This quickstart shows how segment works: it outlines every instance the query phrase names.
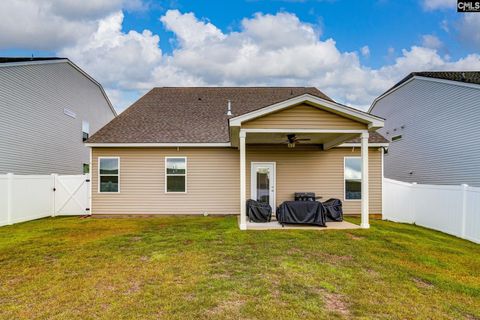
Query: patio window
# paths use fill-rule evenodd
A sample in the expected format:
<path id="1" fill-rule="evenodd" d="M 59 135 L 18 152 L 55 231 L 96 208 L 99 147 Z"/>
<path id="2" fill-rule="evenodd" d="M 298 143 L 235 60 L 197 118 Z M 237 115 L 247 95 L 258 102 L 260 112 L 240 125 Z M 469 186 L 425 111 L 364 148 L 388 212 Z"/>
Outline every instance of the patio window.
<path id="1" fill-rule="evenodd" d="M 118 193 L 120 190 L 119 180 L 120 168 L 120 161 L 119 157 L 99 157 L 99 192 L 104 193 Z"/>
<path id="2" fill-rule="evenodd" d="M 361 169 L 362 165 L 361 158 L 359 157 L 345 157 L 344 166 L 344 174 L 345 196 L 345 200 L 361 200 L 361 181 L 362 173 Z"/>
<path id="3" fill-rule="evenodd" d="M 187 157 L 165 157 L 165 169 L 166 167 L 165 176 L 165 192 L 170 193 L 186 193 L 187 171 Z"/>

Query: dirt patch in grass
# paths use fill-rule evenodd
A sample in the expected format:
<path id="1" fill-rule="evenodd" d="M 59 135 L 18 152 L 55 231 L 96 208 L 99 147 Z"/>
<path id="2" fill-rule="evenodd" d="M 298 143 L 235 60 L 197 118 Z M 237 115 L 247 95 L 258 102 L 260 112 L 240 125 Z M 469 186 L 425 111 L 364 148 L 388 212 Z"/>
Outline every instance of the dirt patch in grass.
<path id="1" fill-rule="evenodd" d="M 350 316 L 350 312 L 348 304 L 346 301 L 346 299 L 343 295 L 335 293 L 329 292 L 327 292 L 323 290 L 324 301 L 326 309 L 331 312 L 337 313 L 341 315 L 346 317 Z"/>
<path id="2" fill-rule="evenodd" d="M 306 255 L 311 256 L 312 256 L 319 260 L 316 261 L 318 261 L 334 265 L 337 265 L 345 263 L 353 260 L 353 256 L 349 254 L 342 255 L 338 254 L 333 254 L 325 252 L 313 252 Z"/>
<path id="3" fill-rule="evenodd" d="M 235 314 L 240 314 L 240 310 L 245 304 L 247 299 L 239 295 L 234 295 L 222 301 L 212 308 L 207 310 L 206 313 L 208 317 L 217 317 L 225 315 L 231 316 Z"/>
<path id="4" fill-rule="evenodd" d="M 289 255 L 293 255 L 303 253 L 303 251 L 297 248 L 293 247 L 291 248 L 289 248 L 286 253 Z"/>
<path id="5" fill-rule="evenodd" d="M 131 284 L 131 285 L 125 292 L 126 295 L 132 295 L 137 293 L 141 291 L 141 283 L 138 281 L 133 281 Z"/>
<path id="6" fill-rule="evenodd" d="M 412 277 L 413 282 L 420 288 L 428 289 L 429 288 L 433 288 L 434 286 L 433 284 L 423 279 L 418 278 L 414 277 L 413 279 Z"/>
<path id="7" fill-rule="evenodd" d="M 364 239 L 364 237 L 358 236 L 350 233 L 346 233 L 347 237 L 353 240 L 357 240 L 356 241 Z"/>
<path id="8" fill-rule="evenodd" d="M 381 274 L 377 271 L 371 268 L 367 268 L 366 270 L 367 274 L 373 277 L 379 277 L 380 275 Z"/>

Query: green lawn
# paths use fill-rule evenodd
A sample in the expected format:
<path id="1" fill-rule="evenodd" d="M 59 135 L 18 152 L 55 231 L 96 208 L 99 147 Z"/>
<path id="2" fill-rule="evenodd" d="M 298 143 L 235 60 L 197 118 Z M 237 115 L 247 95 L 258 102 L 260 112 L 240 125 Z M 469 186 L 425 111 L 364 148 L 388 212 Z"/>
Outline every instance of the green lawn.
<path id="1" fill-rule="evenodd" d="M 75 218 L 49 218 L 0 228 L 0 317 L 4 319 L 90 319 L 94 318 L 115 319 L 324 319 L 346 318 L 381 319 L 480 319 L 480 246 L 469 242 L 419 227 L 373 220 L 371 230 L 340 230 L 318 231 L 310 230 L 238 231 L 236 217 L 171 217 L 124 219 Z"/>

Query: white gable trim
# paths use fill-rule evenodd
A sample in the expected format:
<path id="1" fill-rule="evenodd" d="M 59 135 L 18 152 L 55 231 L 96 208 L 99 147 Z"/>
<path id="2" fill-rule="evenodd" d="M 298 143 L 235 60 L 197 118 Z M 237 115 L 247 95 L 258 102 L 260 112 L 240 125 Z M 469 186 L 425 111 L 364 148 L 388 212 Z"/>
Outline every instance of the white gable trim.
<path id="1" fill-rule="evenodd" d="M 118 115 L 106 93 L 104 90 L 103 86 L 88 74 L 75 64 L 69 60 L 66 61 L 74 68 L 81 73 L 88 79 L 98 86 L 102 94 L 105 98 L 110 108 L 114 115 L 115 116 L 117 116 Z"/>
<path id="2" fill-rule="evenodd" d="M 300 103 L 307 102 L 320 106 L 327 110 L 367 124 L 369 128 L 380 128 L 384 126 L 384 120 L 378 117 L 366 113 L 359 110 L 352 109 L 334 102 L 329 101 L 309 94 L 304 94 L 257 110 L 229 119 L 230 126 L 241 126 L 242 123 L 274 112 L 279 111 Z"/>
<path id="3" fill-rule="evenodd" d="M 480 89 L 480 85 L 471 83 L 467 83 L 458 81 L 443 79 L 434 78 L 421 76 L 416 76 L 416 75 L 411 78 L 397 87 L 388 91 L 384 93 L 380 96 L 375 99 L 372 104 L 368 111 L 369 113 L 372 112 L 377 102 L 387 96 L 406 85 L 407 84 L 416 79 L 421 80 L 446 84 L 459 86 L 472 88 L 476 89 Z"/>
<path id="4" fill-rule="evenodd" d="M 10 67 L 17 66 L 36 65 L 48 64 L 63 63 L 67 63 L 83 75 L 97 86 L 98 86 L 102 94 L 106 100 L 114 116 L 118 115 L 102 86 L 100 83 L 99 83 L 87 73 L 71 61 L 68 59 L 59 59 L 55 60 L 42 60 L 26 61 L 16 62 L 4 63 L 0 63 L 0 67 Z"/>

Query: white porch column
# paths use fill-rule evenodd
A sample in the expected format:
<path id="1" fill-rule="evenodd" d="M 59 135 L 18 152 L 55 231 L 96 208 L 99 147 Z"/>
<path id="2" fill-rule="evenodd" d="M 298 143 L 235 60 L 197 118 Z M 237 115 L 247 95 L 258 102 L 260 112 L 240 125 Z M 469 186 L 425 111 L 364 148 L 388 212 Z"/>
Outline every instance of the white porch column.
<path id="1" fill-rule="evenodd" d="M 240 148 L 240 230 L 247 230 L 246 207 L 246 132 L 241 129 L 239 134 L 240 142 L 239 146 Z"/>
<path id="2" fill-rule="evenodd" d="M 369 201 L 368 178 L 369 174 L 368 165 L 368 145 L 369 133 L 364 131 L 361 135 L 361 151 L 362 169 L 361 192 L 361 228 L 369 228 Z"/>

